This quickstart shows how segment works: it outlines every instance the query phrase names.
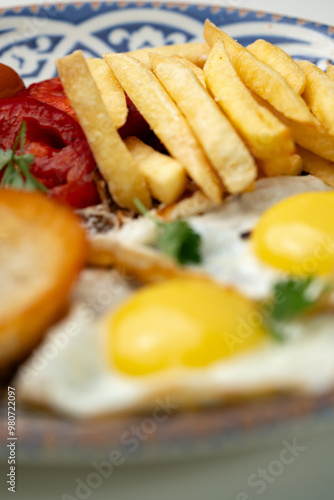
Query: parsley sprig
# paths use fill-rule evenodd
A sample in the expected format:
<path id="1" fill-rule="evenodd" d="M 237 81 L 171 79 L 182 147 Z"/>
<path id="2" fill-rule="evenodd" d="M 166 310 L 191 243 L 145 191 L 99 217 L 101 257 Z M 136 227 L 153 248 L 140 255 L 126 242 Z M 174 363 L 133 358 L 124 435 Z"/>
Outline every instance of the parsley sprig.
<path id="1" fill-rule="evenodd" d="M 44 192 L 48 191 L 46 187 L 37 180 L 29 170 L 35 159 L 33 154 L 24 154 L 24 147 L 26 135 L 26 122 L 23 121 L 20 128 L 12 149 L 6 150 L 0 149 L 0 172 L 4 169 L 4 173 L 0 185 L 2 187 L 6 186 L 13 187 L 20 189 L 39 190 Z"/>
<path id="2" fill-rule="evenodd" d="M 186 221 L 181 219 L 176 221 L 168 222 L 167 223 L 153 216 L 140 201 L 138 198 L 134 198 L 134 202 L 140 212 L 149 218 L 155 223 L 157 230 L 157 245 L 163 252 L 170 256 L 178 262 L 183 265 L 189 262 L 197 263 L 201 262 L 201 252 L 200 254 L 201 239 L 200 235 L 195 232 Z"/>
<path id="3" fill-rule="evenodd" d="M 283 341 L 287 337 L 286 332 L 286 327 L 288 322 L 318 309 L 328 293 L 331 289 L 330 285 L 326 283 L 317 283 L 313 277 L 309 276 L 307 277 L 290 277 L 275 284 L 273 291 L 273 296 L 271 302 L 263 304 L 265 321 L 267 327 L 270 333 L 278 340 Z"/>

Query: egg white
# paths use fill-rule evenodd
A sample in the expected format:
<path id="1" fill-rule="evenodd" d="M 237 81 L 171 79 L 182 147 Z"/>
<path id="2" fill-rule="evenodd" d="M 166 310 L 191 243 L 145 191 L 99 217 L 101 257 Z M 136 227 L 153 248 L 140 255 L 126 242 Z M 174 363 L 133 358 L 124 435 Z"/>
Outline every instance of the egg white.
<path id="1" fill-rule="evenodd" d="M 198 265 L 186 265 L 183 269 L 203 273 L 210 276 L 216 281 L 223 284 L 231 285 L 250 298 L 257 299 L 265 298 L 270 292 L 274 283 L 283 276 L 284 272 L 269 266 L 263 262 L 253 253 L 250 240 L 242 238 L 242 234 L 253 230 L 263 213 L 269 208 L 284 199 L 299 193 L 317 191 L 329 191 L 333 190 L 315 176 L 307 176 L 263 178 L 256 182 L 254 191 L 228 197 L 222 205 L 202 215 L 188 217 L 187 221 L 202 238 L 202 262 Z M 165 256 L 155 247 L 156 231 L 155 224 L 146 217 L 141 217 L 126 224 L 118 231 L 95 236 L 95 241 L 108 249 L 108 244 L 117 244 L 121 249 L 128 250 L 136 249 L 137 254 L 131 263 L 131 268 L 135 271 L 137 266 L 139 271 L 142 265 L 141 257 L 150 259 L 159 256 L 162 264 L 170 258 Z M 155 268 L 159 267 L 159 262 L 154 261 Z"/>
<path id="2" fill-rule="evenodd" d="M 22 367 L 15 382 L 21 399 L 75 417 L 92 417 L 108 413 L 148 408 L 155 404 L 156 398 L 167 395 L 181 407 L 192 403 L 199 404 L 217 401 L 227 401 L 233 397 L 249 397 L 255 394 L 284 390 L 295 391 L 322 392 L 334 386 L 334 352 L 333 315 L 327 313 L 290 325 L 295 335 L 288 341 L 281 344 L 270 338 L 259 347 L 214 363 L 206 368 L 172 370 L 139 377 L 126 376 L 107 361 L 106 345 L 107 337 L 106 316 L 111 314 L 114 308 L 134 291 L 134 281 L 121 276 L 115 271 L 99 271 L 91 269 L 84 271 L 74 293 L 72 310 L 66 318 L 50 330 L 43 343 Z M 257 182 L 255 191 L 229 197 L 225 204 L 206 214 L 189 218 L 189 223 L 201 234 L 203 241 L 203 261 L 199 268 L 219 282 L 233 286 L 246 295 L 257 298 L 266 297 L 282 273 L 260 262 L 252 252 L 249 240 L 241 237 L 242 233 L 251 231 L 265 210 L 282 199 L 300 192 L 331 190 L 323 182 L 311 176 L 304 177 L 263 179 Z M 145 245 L 154 243 L 154 224 L 146 218 L 139 218 L 123 227 L 116 236 L 126 245 Z"/>
<path id="3" fill-rule="evenodd" d="M 145 376 L 138 377 L 125 375 L 111 365 L 107 358 L 106 343 L 108 332 L 103 314 L 88 325 L 83 323 L 76 308 L 63 322 L 52 329 L 41 346 L 23 366 L 15 382 L 20 400 L 50 409 L 55 412 L 77 418 L 88 418 L 121 412 L 152 409 L 161 398 L 167 397 L 181 409 L 193 405 L 201 405 L 246 398 L 261 394 L 273 393 L 277 391 L 321 393 L 334 386 L 334 354 L 333 315 L 324 314 L 302 323 L 297 323 L 292 327 L 301 334 L 284 343 L 277 343 L 268 336 L 267 341 L 250 351 L 238 354 L 200 369 L 187 368 L 160 372 Z M 80 326 L 79 334 L 71 338 L 67 346 L 60 350 L 50 360 L 46 355 L 58 338 L 62 338 L 67 326 L 74 323 Z M 41 369 L 41 358 L 47 361 Z M 122 291 L 123 299 L 130 290 Z"/>

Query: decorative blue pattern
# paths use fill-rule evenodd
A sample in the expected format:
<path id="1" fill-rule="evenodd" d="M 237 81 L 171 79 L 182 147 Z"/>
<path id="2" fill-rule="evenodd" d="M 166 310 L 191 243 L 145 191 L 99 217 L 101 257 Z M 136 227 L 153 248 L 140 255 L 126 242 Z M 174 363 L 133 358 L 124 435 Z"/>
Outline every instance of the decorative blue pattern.
<path id="1" fill-rule="evenodd" d="M 119 51 L 134 50 L 142 47 L 201 40 L 204 20 L 209 18 L 245 45 L 260 37 L 279 45 L 296 58 L 307 58 L 315 62 L 321 67 L 334 60 L 334 31 L 331 27 L 288 17 L 230 8 L 172 4 L 92 2 L 92 3 L 17 8 L 0 11 L 0 60 L 16 69 L 23 77 L 27 84 L 53 76 L 55 72 L 54 60 L 80 47 L 88 56 L 97 56 L 109 51 Z"/>

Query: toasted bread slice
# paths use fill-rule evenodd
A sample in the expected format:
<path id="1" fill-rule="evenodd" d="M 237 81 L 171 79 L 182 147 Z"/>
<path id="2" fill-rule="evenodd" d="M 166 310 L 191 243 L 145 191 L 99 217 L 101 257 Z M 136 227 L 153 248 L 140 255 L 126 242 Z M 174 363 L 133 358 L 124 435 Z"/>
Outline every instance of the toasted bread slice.
<path id="1" fill-rule="evenodd" d="M 0 279 L 1 283 L 0 294 L 0 377 L 5 375 L 9 368 L 24 358 L 39 341 L 45 328 L 52 322 L 56 320 L 65 308 L 69 291 L 78 273 L 86 261 L 88 247 L 85 234 L 73 212 L 68 208 L 58 204 L 39 193 L 0 189 Z"/>

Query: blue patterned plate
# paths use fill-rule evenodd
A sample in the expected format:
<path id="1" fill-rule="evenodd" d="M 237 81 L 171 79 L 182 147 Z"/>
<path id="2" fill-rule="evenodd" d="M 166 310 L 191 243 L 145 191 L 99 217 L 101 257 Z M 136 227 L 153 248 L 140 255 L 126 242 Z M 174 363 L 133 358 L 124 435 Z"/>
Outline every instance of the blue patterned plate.
<path id="1" fill-rule="evenodd" d="M 55 76 L 54 59 L 81 48 L 87 56 L 98 56 L 109 51 L 126 51 L 152 46 L 202 40 L 203 22 L 207 17 L 245 45 L 260 37 L 279 45 L 296 58 L 310 59 L 322 67 L 334 61 L 334 28 L 298 19 L 229 8 L 167 4 L 93 2 L 89 4 L 74 3 L 40 7 L 34 6 L 0 11 L 0 60 L 16 69 L 28 84 Z M 160 424 L 148 438 L 142 441 L 136 450 L 127 455 L 127 461 L 133 463 L 210 455 L 229 452 L 276 442 L 291 435 L 295 437 L 333 428 L 334 391 L 320 397 L 297 397 L 277 396 L 223 408 L 209 408 L 193 412 L 189 411 L 172 415 L 164 424 Z M 28 411 L 19 413 L 19 443 L 18 454 L 20 462 L 87 464 L 93 459 L 104 459 L 114 448 L 126 453 L 121 437 L 136 427 L 142 427 L 150 416 L 115 417 L 109 420 L 90 422 L 77 422 Z M 6 407 L 0 405 L 0 435 L 7 435 Z M 0 459 L 7 460 L 6 447 L 0 449 Z"/>
<path id="2" fill-rule="evenodd" d="M 39 7 L 35 6 L 0 10 L 0 61 L 15 68 L 28 84 L 54 76 L 55 72 L 54 60 L 71 52 L 76 49 L 82 49 L 87 56 L 99 56 L 105 52 L 135 50 L 143 47 L 202 40 L 203 22 L 207 17 L 219 26 L 224 26 L 227 32 L 245 45 L 260 37 L 279 45 L 292 55 L 298 58 L 309 59 L 321 66 L 326 66 L 328 61 L 334 61 L 334 28 L 298 19 L 258 12 L 228 8 L 189 5 L 161 4 L 155 3 L 95 2 L 83 4 L 76 2 L 72 4 L 61 4 Z"/>

